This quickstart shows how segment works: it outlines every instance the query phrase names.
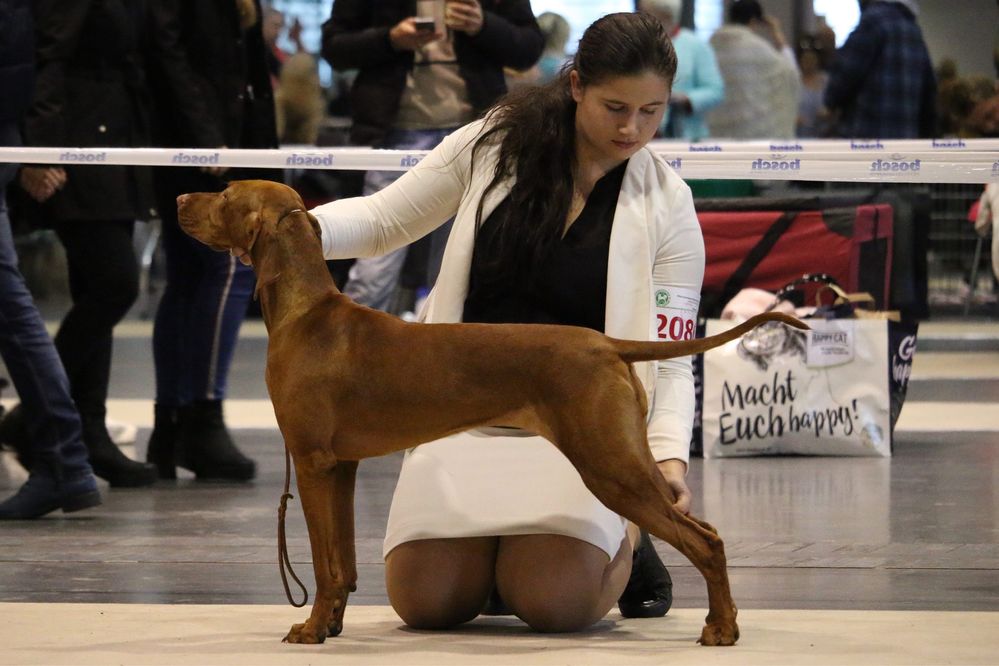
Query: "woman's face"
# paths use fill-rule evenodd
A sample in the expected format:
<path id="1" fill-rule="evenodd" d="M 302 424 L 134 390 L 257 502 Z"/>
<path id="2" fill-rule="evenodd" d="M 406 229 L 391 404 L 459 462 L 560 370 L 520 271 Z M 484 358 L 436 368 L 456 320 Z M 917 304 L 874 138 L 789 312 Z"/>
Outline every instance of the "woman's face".
<path id="1" fill-rule="evenodd" d="M 611 78 L 582 87 L 577 72 L 573 71 L 570 75 L 573 99 L 577 102 L 576 119 L 577 151 L 596 160 L 618 163 L 631 157 L 653 138 L 663 118 L 670 91 L 670 81 L 650 71 L 636 75 Z"/>

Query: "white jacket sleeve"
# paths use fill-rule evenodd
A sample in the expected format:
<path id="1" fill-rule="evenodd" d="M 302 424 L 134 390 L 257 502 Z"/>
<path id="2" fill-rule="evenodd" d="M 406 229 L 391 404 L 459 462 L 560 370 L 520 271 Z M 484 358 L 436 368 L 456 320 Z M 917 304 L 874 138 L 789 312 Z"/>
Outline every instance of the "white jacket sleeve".
<path id="1" fill-rule="evenodd" d="M 649 445 L 656 462 L 671 459 L 688 460 L 695 406 L 694 383 L 690 356 L 658 362 L 658 373 L 648 428 Z M 704 244 L 700 226 L 697 220 L 689 187 L 683 182 L 676 184 L 666 223 L 659 227 L 668 230 L 660 239 L 653 268 L 653 289 L 679 288 L 699 294 L 702 286 L 705 261 Z"/>
<path id="2" fill-rule="evenodd" d="M 372 195 L 344 199 L 321 205 L 311 211 L 320 222 L 324 256 L 328 259 L 335 259 L 377 256 L 406 245 L 429 233 L 455 215 L 470 178 L 472 145 L 482 129 L 482 121 L 476 121 L 457 130 L 447 137 L 419 163 L 386 188 Z"/>

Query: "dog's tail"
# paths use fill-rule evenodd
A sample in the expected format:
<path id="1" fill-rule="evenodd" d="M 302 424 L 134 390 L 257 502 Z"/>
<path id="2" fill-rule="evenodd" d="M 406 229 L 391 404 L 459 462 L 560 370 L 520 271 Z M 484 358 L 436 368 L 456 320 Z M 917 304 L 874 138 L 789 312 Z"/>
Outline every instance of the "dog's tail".
<path id="1" fill-rule="evenodd" d="M 614 345 L 622 360 L 629 363 L 656 360 L 662 360 L 701 353 L 737 338 L 761 324 L 772 321 L 777 321 L 804 330 L 809 330 L 808 326 L 796 318 L 782 313 L 772 312 L 757 315 L 738 325 L 719 334 L 705 338 L 680 341 L 637 341 L 614 339 Z"/>

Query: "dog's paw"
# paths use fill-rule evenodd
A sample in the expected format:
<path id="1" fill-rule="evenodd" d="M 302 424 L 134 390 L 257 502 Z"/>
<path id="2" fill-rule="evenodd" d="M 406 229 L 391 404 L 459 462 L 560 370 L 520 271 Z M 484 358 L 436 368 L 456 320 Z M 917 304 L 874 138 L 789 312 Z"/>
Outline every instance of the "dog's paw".
<path id="1" fill-rule="evenodd" d="M 730 646 L 735 644 L 739 637 L 739 627 L 734 621 L 730 623 L 716 622 L 708 623 L 704 628 L 698 642 L 702 645 L 707 646 Z"/>
<path id="2" fill-rule="evenodd" d="M 294 624 L 282 642 L 301 644 L 320 644 L 324 642 L 327 634 L 327 631 L 316 631 L 314 625 L 308 621 L 304 623 Z"/>
<path id="3" fill-rule="evenodd" d="M 342 633 L 343 625 L 342 621 L 334 621 L 329 624 L 327 630 L 327 637 L 337 637 Z"/>

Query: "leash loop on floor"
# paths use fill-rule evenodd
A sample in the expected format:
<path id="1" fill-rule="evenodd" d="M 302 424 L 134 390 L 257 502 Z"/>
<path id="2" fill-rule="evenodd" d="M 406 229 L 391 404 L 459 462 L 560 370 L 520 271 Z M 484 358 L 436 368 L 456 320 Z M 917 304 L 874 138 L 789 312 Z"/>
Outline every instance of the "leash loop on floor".
<path id="1" fill-rule="evenodd" d="M 285 481 L 278 512 L 278 552 L 279 570 L 287 599 L 292 606 L 298 608 L 304 607 L 308 602 L 309 594 L 305 586 L 294 572 L 289 558 L 286 540 L 285 521 L 288 500 L 295 498 L 290 492 L 290 453 L 285 446 Z M 286 574 L 286 568 L 288 573 L 303 592 L 303 598 L 300 603 L 296 602 L 292 596 Z"/>

